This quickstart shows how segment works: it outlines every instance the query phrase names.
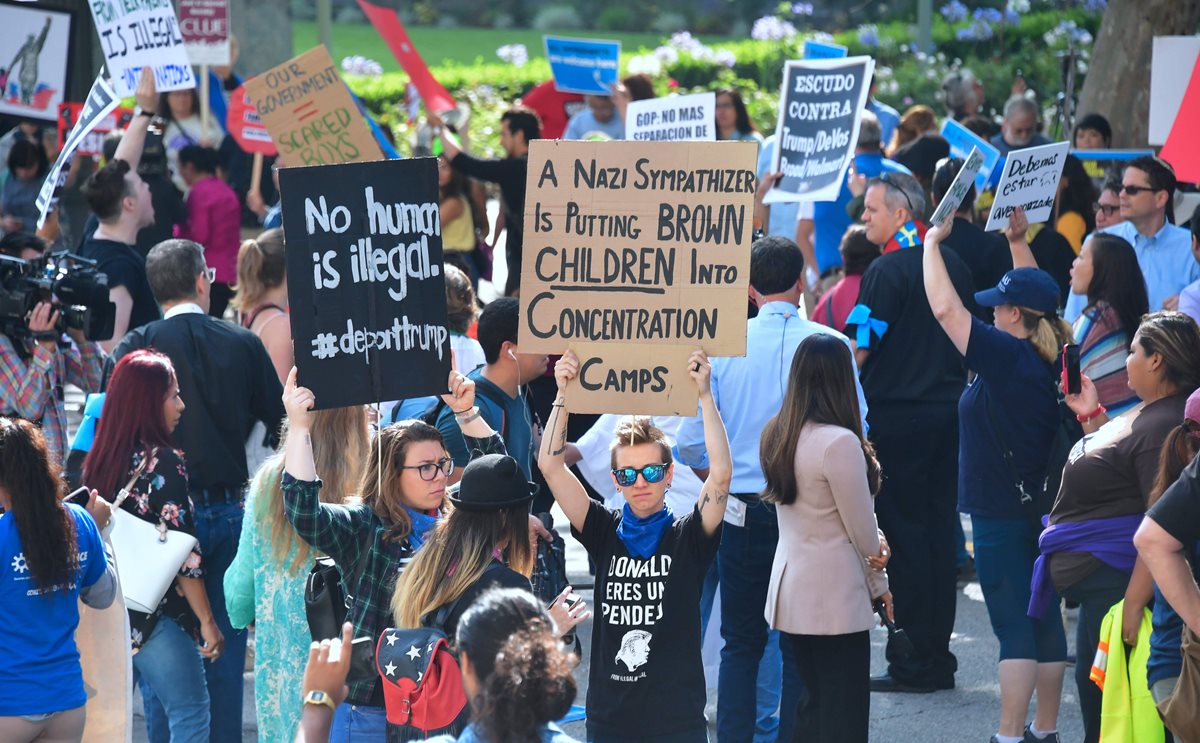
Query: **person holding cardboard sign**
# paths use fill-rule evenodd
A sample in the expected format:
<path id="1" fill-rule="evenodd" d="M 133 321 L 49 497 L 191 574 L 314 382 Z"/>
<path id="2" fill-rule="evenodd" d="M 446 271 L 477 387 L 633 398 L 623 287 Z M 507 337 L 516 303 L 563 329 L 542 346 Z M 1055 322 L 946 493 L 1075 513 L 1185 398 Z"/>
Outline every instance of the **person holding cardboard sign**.
<path id="1" fill-rule="evenodd" d="M 553 494 L 570 521 L 574 532 L 598 567 L 595 595 L 600 610 L 593 624 L 592 652 L 587 699 L 588 740 L 597 743 L 626 740 L 708 741 L 704 712 L 706 697 L 702 663 L 699 607 L 705 574 L 716 555 L 733 469 L 725 428 L 710 389 L 711 366 L 704 351 L 695 351 L 688 360 L 688 373 L 698 386 L 709 458 L 709 473 L 694 511 L 676 520 L 664 500 L 673 476 L 672 450 L 664 435 L 645 419 L 634 418 L 618 424 L 612 447 L 612 480 L 627 502 L 619 514 L 592 500 L 565 462 L 568 410 L 566 398 L 569 385 L 578 378 L 580 362 L 570 349 L 556 364 L 555 375 L 559 390 L 539 454 L 539 465 Z"/>

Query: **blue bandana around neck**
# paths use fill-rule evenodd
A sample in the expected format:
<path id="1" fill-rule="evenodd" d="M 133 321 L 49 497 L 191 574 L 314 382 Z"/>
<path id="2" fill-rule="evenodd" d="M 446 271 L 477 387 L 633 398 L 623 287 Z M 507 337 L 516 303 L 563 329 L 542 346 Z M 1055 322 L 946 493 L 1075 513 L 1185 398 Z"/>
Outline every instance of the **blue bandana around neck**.
<path id="1" fill-rule="evenodd" d="M 654 515 L 644 518 L 637 517 L 626 502 L 623 507 L 622 519 L 616 533 L 632 556 L 642 559 L 650 558 L 657 550 L 663 534 L 674 522 L 671 510 L 664 502 L 663 509 Z"/>
<path id="2" fill-rule="evenodd" d="M 431 516 L 427 514 L 416 510 L 404 505 L 404 508 L 411 520 L 412 526 L 412 530 L 409 538 L 413 548 L 418 549 L 423 545 L 429 532 L 436 524 L 438 520 L 438 516 Z"/>

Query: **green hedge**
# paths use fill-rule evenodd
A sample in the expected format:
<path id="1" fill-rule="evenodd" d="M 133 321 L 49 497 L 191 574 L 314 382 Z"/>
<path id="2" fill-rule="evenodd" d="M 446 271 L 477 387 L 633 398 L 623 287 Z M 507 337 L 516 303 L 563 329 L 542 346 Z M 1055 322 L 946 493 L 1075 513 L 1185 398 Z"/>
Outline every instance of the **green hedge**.
<path id="1" fill-rule="evenodd" d="M 872 27 L 879 42 L 873 46 L 862 43 L 858 29 L 833 34 L 834 41 L 848 47 L 850 55 L 865 54 L 876 57 L 878 98 L 902 110 L 916 101 L 939 108 L 940 82 L 949 70 L 968 66 L 984 84 L 988 108 L 997 111 L 1009 95 L 1013 77 L 1019 69 L 1043 106 L 1051 106 L 1060 87 L 1061 63 L 1056 53 L 1066 47 L 1065 34 L 1048 41 L 1058 26 L 1068 21 L 1094 36 L 1102 16 L 1077 9 L 1027 13 L 1015 27 L 996 25 L 994 37 L 985 41 L 959 39 L 955 34 L 969 23 L 950 24 L 939 16 L 934 19 L 933 36 L 937 51 L 932 55 L 920 55 L 911 48 L 917 31 L 910 23 L 894 22 Z M 774 130 L 778 95 L 784 61 L 800 58 L 804 33 L 787 42 L 746 40 L 717 44 L 713 48 L 731 50 L 737 61 L 729 68 L 682 53 L 656 82 L 661 91 L 694 92 L 732 86 L 740 90 L 760 131 Z M 550 76 L 549 64 L 539 57 L 520 68 L 505 64 L 484 63 L 481 57 L 473 65 L 451 64 L 432 68 L 434 76 L 457 98 L 471 103 L 473 110 L 473 147 L 485 153 L 498 153 L 496 122 L 504 107 Z M 403 99 L 407 76 L 400 72 L 368 78 L 347 78 L 352 89 L 404 140 L 411 134 L 398 105 Z M 1076 90 L 1081 90 L 1089 49 L 1083 50 Z M 633 57 L 653 50 L 626 50 L 622 55 L 623 70 Z"/>

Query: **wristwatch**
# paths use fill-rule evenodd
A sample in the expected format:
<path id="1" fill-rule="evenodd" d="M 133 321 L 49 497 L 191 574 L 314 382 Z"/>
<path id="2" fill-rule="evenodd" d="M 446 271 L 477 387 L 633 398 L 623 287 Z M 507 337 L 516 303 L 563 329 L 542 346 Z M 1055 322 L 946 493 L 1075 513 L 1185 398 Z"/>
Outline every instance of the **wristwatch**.
<path id="1" fill-rule="evenodd" d="M 318 690 L 312 690 L 307 693 L 303 700 L 305 705 L 322 705 L 328 707 L 331 711 L 336 710 L 336 705 L 333 700 L 326 692 Z"/>

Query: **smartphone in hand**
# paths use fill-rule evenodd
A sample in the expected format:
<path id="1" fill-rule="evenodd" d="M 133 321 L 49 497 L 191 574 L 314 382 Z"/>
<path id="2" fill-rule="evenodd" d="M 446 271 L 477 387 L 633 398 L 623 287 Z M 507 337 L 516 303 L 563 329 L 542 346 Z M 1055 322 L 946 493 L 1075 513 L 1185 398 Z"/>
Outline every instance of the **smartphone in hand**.
<path id="1" fill-rule="evenodd" d="M 1080 362 L 1080 348 L 1078 344 L 1065 344 L 1063 350 L 1062 358 L 1064 385 L 1067 394 L 1080 394 L 1082 389 Z"/>
<path id="2" fill-rule="evenodd" d="M 86 487 L 81 487 L 64 497 L 64 502 L 78 505 L 85 508 L 90 498 L 90 490 Z"/>

